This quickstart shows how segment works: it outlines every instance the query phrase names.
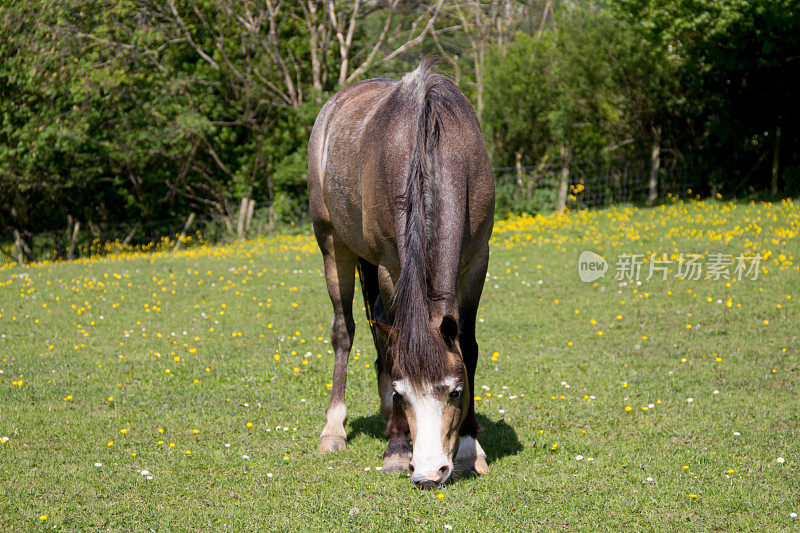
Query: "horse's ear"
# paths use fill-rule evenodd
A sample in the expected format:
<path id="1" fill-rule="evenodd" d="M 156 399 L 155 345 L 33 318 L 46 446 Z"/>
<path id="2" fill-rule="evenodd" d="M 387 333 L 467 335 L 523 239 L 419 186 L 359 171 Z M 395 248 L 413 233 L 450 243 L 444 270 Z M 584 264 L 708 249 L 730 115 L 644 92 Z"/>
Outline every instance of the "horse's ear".
<path id="1" fill-rule="evenodd" d="M 453 347 L 458 336 L 459 328 L 457 320 L 452 315 L 444 315 L 439 329 L 442 336 L 449 349 Z"/>
<path id="2" fill-rule="evenodd" d="M 396 334 L 392 326 L 378 320 L 373 320 L 373 324 L 376 328 L 385 341 L 389 342 L 393 341 Z"/>

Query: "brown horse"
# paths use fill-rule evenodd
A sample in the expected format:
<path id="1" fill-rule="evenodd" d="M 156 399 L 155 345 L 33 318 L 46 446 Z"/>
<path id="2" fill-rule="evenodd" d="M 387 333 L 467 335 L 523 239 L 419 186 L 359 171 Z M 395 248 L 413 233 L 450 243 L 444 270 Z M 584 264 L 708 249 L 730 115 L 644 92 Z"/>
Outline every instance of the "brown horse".
<path id="1" fill-rule="evenodd" d="M 332 391 L 320 444 L 321 451 L 345 449 L 345 392 L 346 368 L 355 328 L 352 312 L 356 268 L 360 278 L 368 317 L 378 355 L 377 364 L 381 411 L 390 441 L 384 456 L 384 470 L 409 471 L 412 482 L 425 489 L 448 481 L 454 468 L 482 473 L 488 472 L 485 454 L 476 440 L 479 427 L 474 414 L 474 375 L 479 351 L 475 337 L 476 315 L 486 274 L 494 210 L 494 187 L 490 164 L 478 120 L 471 104 L 452 81 L 431 71 L 433 60 L 425 59 L 417 69 L 399 80 L 375 79 L 359 82 L 342 89 L 325 104 L 315 122 L 308 146 L 308 186 L 314 230 L 323 255 L 327 286 L 334 311 L 331 334 L 335 357 Z"/>

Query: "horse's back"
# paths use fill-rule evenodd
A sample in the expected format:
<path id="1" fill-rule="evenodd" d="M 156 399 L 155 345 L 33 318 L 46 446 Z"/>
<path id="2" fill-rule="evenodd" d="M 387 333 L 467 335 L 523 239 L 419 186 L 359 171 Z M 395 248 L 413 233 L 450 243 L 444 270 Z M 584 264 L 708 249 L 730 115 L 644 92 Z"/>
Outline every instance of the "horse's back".
<path id="1" fill-rule="evenodd" d="M 358 255 L 375 264 L 382 263 L 394 271 L 399 270 L 399 258 L 405 211 L 397 202 L 405 196 L 419 116 L 418 108 L 426 96 L 418 93 L 413 72 L 399 81 L 383 79 L 368 80 L 346 87 L 326 103 L 316 121 L 309 144 L 309 189 L 312 219 L 315 225 L 332 231 Z M 432 221 L 439 231 L 433 233 L 436 239 L 463 243 L 463 248 L 455 253 L 469 257 L 487 242 L 493 216 L 494 200 L 491 170 L 478 120 L 468 100 L 449 79 L 433 74 L 441 85 L 440 97 L 446 99 L 439 117 L 441 127 L 438 132 L 440 174 L 436 186 L 442 196 Z"/>
<path id="2" fill-rule="evenodd" d="M 370 122 L 379 108 L 380 102 L 387 98 L 398 81 L 389 79 L 372 79 L 356 83 L 341 90 L 328 100 L 318 115 L 309 141 L 308 154 L 308 184 L 311 216 L 315 227 L 334 232 L 360 256 L 373 260 L 364 239 L 363 209 L 361 176 L 366 171 L 365 167 L 375 167 L 374 154 L 367 153 L 362 147 L 364 137 L 375 134 L 369 130 Z"/>

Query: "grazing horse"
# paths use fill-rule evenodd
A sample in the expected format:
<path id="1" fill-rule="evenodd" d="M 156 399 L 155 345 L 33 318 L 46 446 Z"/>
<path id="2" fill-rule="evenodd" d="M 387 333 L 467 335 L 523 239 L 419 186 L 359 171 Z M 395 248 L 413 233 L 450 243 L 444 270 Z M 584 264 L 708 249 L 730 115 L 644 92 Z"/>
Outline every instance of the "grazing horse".
<path id="1" fill-rule="evenodd" d="M 323 256 L 326 281 L 334 313 L 330 330 L 335 356 L 331 396 L 320 444 L 322 452 L 346 448 L 345 372 L 355 330 L 352 308 L 356 269 L 360 278 L 367 314 L 378 356 L 376 364 L 382 416 L 387 425 L 388 446 L 382 458 L 385 471 L 409 471 L 411 480 L 422 489 L 445 483 L 455 469 L 480 473 L 488 472 L 485 454 L 477 440 L 479 428 L 474 411 L 474 375 L 477 363 L 476 316 L 487 269 L 494 210 L 494 187 L 490 164 L 479 122 L 469 101 L 451 80 L 430 70 L 434 61 L 428 58 L 400 80 L 372 79 L 353 84 L 336 93 L 321 109 L 311 134 L 308 149 L 308 187 L 314 231 Z"/>

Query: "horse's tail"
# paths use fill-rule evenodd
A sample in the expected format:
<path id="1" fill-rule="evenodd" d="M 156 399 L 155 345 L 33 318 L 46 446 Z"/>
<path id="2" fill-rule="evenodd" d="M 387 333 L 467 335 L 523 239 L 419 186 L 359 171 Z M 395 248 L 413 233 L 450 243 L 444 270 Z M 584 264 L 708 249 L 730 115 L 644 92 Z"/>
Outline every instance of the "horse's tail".
<path id="1" fill-rule="evenodd" d="M 454 86 L 450 80 L 431 71 L 435 59 L 425 58 L 417 69 L 404 77 L 399 88 L 399 94 L 415 112 L 414 140 L 405 193 L 397 206 L 405 211 L 405 226 L 401 272 L 396 284 L 392 302 L 395 313 L 394 330 L 397 335 L 395 342 L 398 356 L 394 361 L 412 381 L 419 383 L 424 377 L 432 378 L 443 373 L 443 368 L 435 367 L 446 360 L 442 357 L 425 357 L 442 342 L 432 342 L 428 321 L 430 317 L 429 301 L 438 297 L 433 293 L 431 274 L 432 257 L 428 246 L 434 239 L 435 225 L 432 221 L 439 197 L 436 190 L 440 169 L 438 159 L 441 128 L 440 113 L 448 108 L 445 96 Z M 420 364 L 423 356 L 426 364 Z"/>

